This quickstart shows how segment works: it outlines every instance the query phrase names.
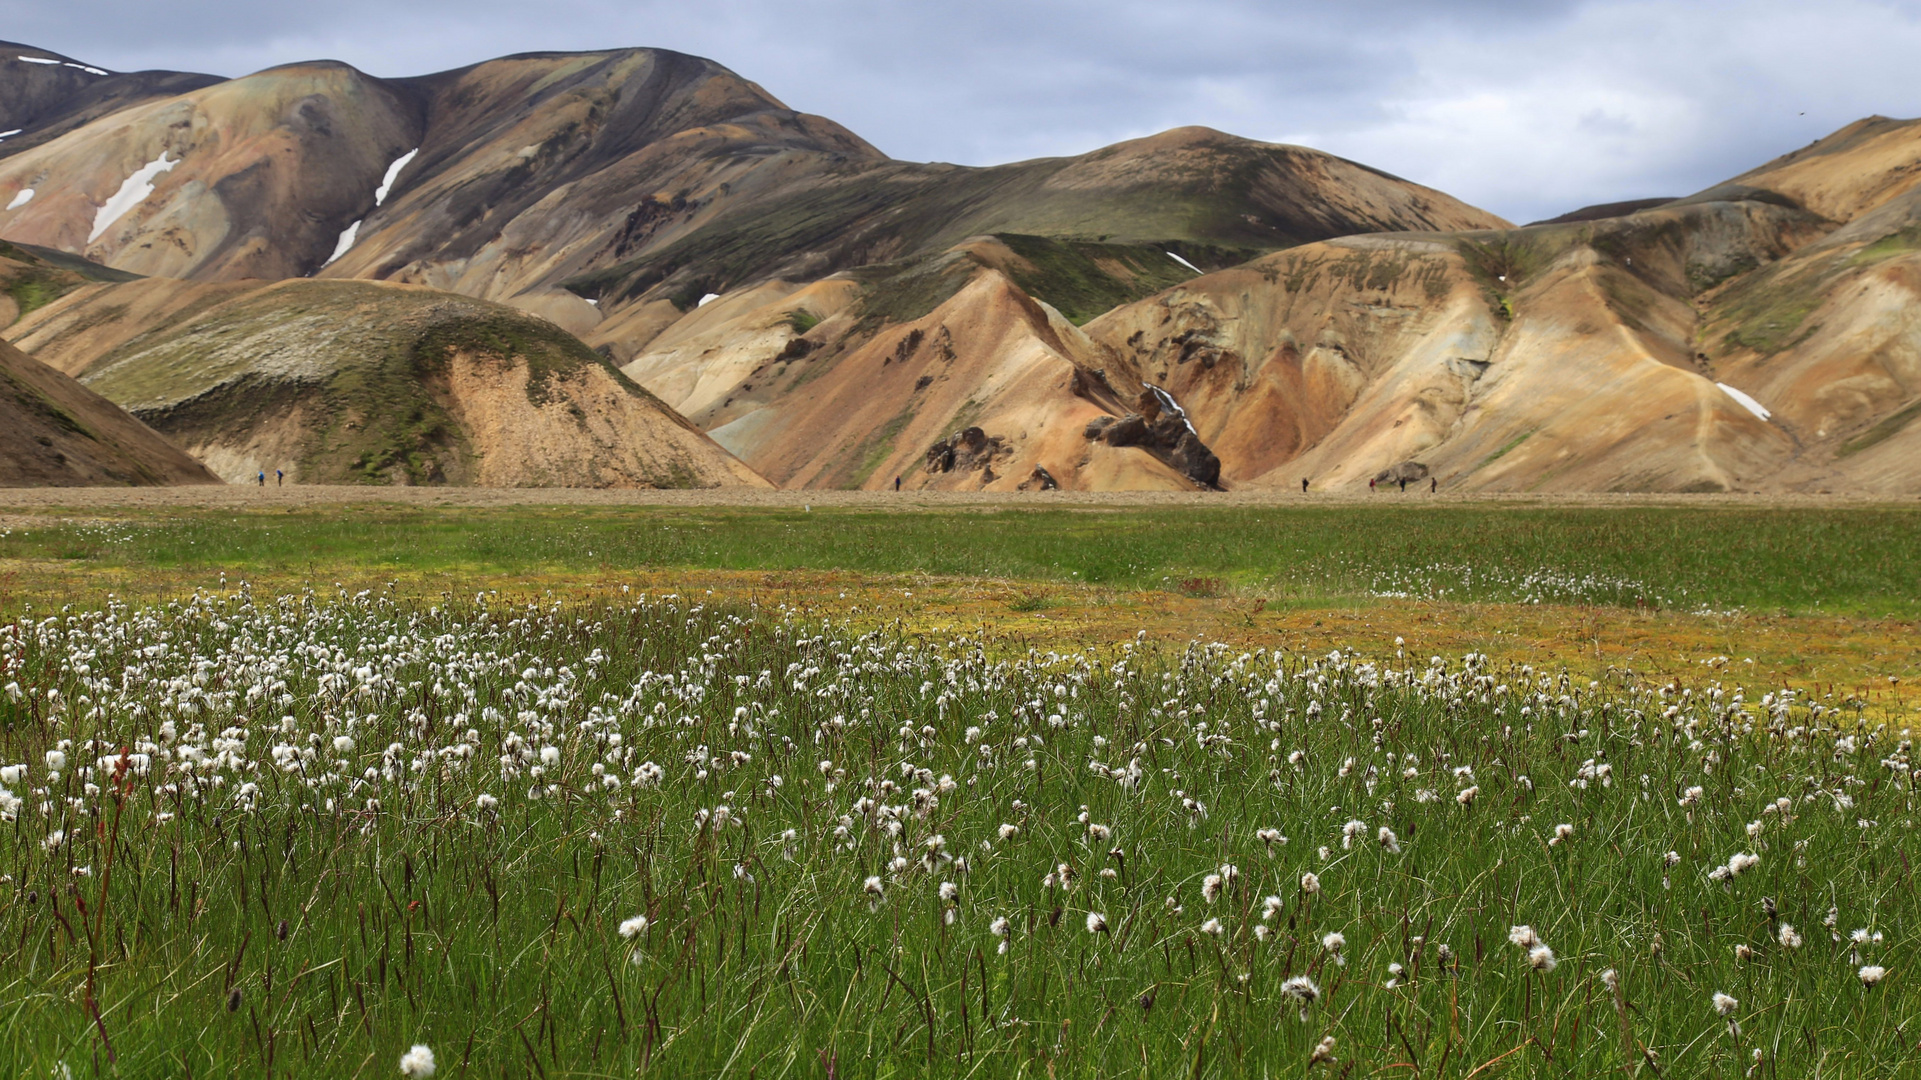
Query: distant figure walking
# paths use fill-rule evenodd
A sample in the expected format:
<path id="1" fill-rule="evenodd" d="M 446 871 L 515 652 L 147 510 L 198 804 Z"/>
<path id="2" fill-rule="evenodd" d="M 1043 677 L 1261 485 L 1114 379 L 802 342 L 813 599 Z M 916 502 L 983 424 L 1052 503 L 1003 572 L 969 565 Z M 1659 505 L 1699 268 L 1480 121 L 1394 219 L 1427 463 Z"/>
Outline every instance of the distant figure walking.
<path id="1" fill-rule="evenodd" d="M 258 474 L 258 485 L 263 488 L 265 483 L 265 474 L 263 469 Z"/>
<path id="2" fill-rule="evenodd" d="M 1430 494 L 1438 492 L 1438 477 L 1431 477 L 1430 482 Z"/>
<path id="3" fill-rule="evenodd" d="M 284 471 L 278 468 L 276 470 L 276 483 L 277 487 L 284 487 Z"/>
<path id="4" fill-rule="evenodd" d="M 894 490 L 897 492 L 901 490 L 902 479 L 901 476 L 897 475 L 894 481 Z"/>
<path id="5" fill-rule="evenodd" d="M 1304 477 L 1301 482 L 1303 493 L 1307 493 L 1309 489 L 1309 479 Z"/>
<path id="6" fill-rule="evenodd" d="M 1399 479 L 1399 487 L 1401 492 L 1404 493 L 1407 485 L 1407 480 L 1404 476 Z"/>
<path id="7" fill-rule="evenodd" d="M 1377 484 L 1378 478 L 1370 478 L 1369 485 L 1371 494 L 1377 491 Z"/>

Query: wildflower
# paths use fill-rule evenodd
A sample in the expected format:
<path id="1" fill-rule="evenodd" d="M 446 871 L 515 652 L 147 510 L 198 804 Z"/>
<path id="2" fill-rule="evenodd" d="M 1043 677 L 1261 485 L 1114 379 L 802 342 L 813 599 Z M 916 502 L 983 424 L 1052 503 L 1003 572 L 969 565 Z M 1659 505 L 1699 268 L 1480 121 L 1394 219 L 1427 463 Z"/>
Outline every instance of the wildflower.
<path id="1" fill-rule="evenodd" d="M 1739 1008 L 1739 1001 L 1733 997 L 1723 992 L 1716 992 L 1712 998 L 1712 1004 L 1717 1014 L 1726 1019 L 1729 1027 L 1730 1033 L 1736 1037 L 1740 1037 L 1740 1028 L 1733 1015 Z"/>
<path id="2" fill-rule="evenodd" d="M 1541 939 L 1530 925 L 1517 925 L 1510 928 L 1509 939 L 1511 943 L 1523 949 L 1530 949 L 1541 943 Z"/>
<path id="3" fill-rule="evenodd" d="M 1018 834 L 1019 830 L 1018 826 L 1005 823 L 999 826 L 998 833 L 999 839 L 1004 842 Z"/>
<path id="4" fill-rule="evenodd" d="M 1283 907 L 1283 903 L 1280 897 L 1276 895 L 1271 895 L 1264 898 L 1261 917 L 1264 922 L 1273 919 Z"/>
<path id="5" fill-rule="evenodd" d="M 1320 1040 L 1311 1054 L 1309 1064 L 1312 1065 L 1325 1062 L 1331 1065 L 1335 1063 L 1333 1052 L 1336 1041 L 1334 1037 L 1330 1035 L 1324 1037 Z"/>
<path id="6" fill-rule="evenodd" d="M 645 932 L 649 924 L 648 918 L 644 915 L 638 915 L 620 922 L 618 930 L 620 937 L 624 939 L 631 939 Z"/>
<path id="7" fill-rule="evenodd" d="M 1256 924 L 1253 932 L 1258 942 L 1265 942 L 1272 933 L 1272 930 L 1264 924 Z"/>
<path id="8" fill-rule="evenodd" d="M 1727 867 L 1730 877 L 1737 876 L 1758 864 L 1760 860 L 1760 856 L 1750 853 L 1737 853 L 1728 860 Z"/>
<path id="9" fill-rule="evenodd" d="M 351 737 L 343 734 L 335 737 L 332 741 L 332 746 L 335 753 L 342 756 L 352 753 L 355 748 L 355 742 Z"/>
<path id="10" fill-rule="evenodd" d="M 1354 841 L 1366 833 L 1366 824 L 1359 820 L 1350 820 L 1343 827 L 1342 845 L 1343 849 L 1351 849 Z"/>
<path id="11" fill-rule="evenodd" d="M 1463 807 L 1469 807 L 1480 792 L 1477 785 L 1472 785 L 1461 790 L 1455 797 L 1457 803 Z"/>
<path id="12" fill-rule="evenodd" d="M 1221 936 L 1224 932 L 1224 927 L 1219 919 L 1210 917 L 1201 925 L 1200 929 L 1202 933 L 1212 936 Z"/>
<path id="13" fill-rule="evenodd" d="M 1105 914 L 1090 911 L 1086 917 L 1086 929 L 1089 934 L 1105 933 L 1110 929 Z"/>
<path id="14" fill-rule="evenodd" d="M 67 762 L 67 755 L 59 749 L 52 749 L 45 752 L 44 759 L 49 770 L 53 772 L 59 772 L 65 769 Z"/>
<path id="15" fill-rule="evenodd" d="M 1087 832 L 1090 842 L 1106 843 L 1111 836 L 1111 828 L 1105 825 L 1097 824 L 1090 824 L 1087 828 Z"/>
<path id="16" fill-rule="evenodd" d="M 1219 874 L 1208 874 L 1203 880 L 1202 895 L 1205 902 L 1211 904 L 1218 900 L 1223 886 L 1223 877 Z"/>
<path id="17" fill-rule="evenodd" d="M 1777 932 L 1777 940 L 1782 947 L 1789 949 L 1799 949 L 1803 943 L 1803 938 L 1790 923 L 1782 922 Z"/>
<path id="18" fill-rule="evenodd" d="M 475 804 L 477 809 L 481 811 L 492 811 L 496 809 L 498 805 L 498 799 L 492 795 L 487 793 L 483 793 L 476 797 Z"/>
<path id="19" fill-rule="evenodd" d="M 1885 967 L 1878 965 L 1865 965 L 1859 968 L 1857 974 L 1864 987 L 1873 987 L 1885 978 L 1887 971 Z"/>
<path id="20" fill-rule="evenodd" d="M 1664 865 L 1671 868 L 1679 864 L 1683 860 L 1678 852 L 1670 850 L 1663 856 Z"/>
<path id="21" fill-rule="evenodd" d="M 1559 963 L 1550 947 L 1543 943 L 1534 946 L 1528 950 L 1527 960 L 1531 969 L 1545 973 L 1552 972 Z"/>
<path id="22" fill-rule="evenodd" d="M 958 887 L 955 882 L 942 882 L 938 889 L 938 894 L 941 901 L 951 904 L 957 899 Z"/>
<path id="23" fill-rule="evenodd" d="M 1605 987 L 1612 993 L 1619 992 L 1619 976 L 1617 970 L 1613 968 L 1607 968 L 1599 976 Z"/>
<path id="24" fill-rule="evenodd" d="M 1389 977 L 1384 984 L 1385 988 L 1391 989 L 1397 986 L 1405 973 L 1405 969 L 1403 965 L 1397 962 L 1392 962 L 1388 966 Z"/>
<path id="25" fill-rule="evenodd" d="M 430 1047 L 423 1044 L 415 1044 L 399 1059 L 399 1071 L 406 1078 L 424 1078 L 433 1076 L 436 1070 L 436 1065 L 433 1052 Z"/>
<path id="26" fill-rule="evenodd" d="M 1752 960 L 1754 953 L 1752 947 L 1747 944 L 1744 943 L 1735 945 L 1734 951 L 1737 961 L 1745 962 Z"/>
<path id="27" fill-rule="evenodd" d="M 1346 961 L 1342 954 L 1346 941 L 1344 935 L 1337 931 L 1331 931 L 1324 935 L 1321 942 L 1324 949 L 1332 955 L 1334 962 L 1338 965 L 1345 965 Z"/>
<path id="28" fill-rule="evenodd" d="M 1279 992 L 1282 998 L 1299 1004 L 1301 1020 L 1305 1022 L 1308 1017 L 1308 1011 L 1321 995 L 1320 988 L 1313 980 L 1305 976 L 1296 976 L 1286 980 L 1281 986 Z"/>
<path id="29" fill-rule="evenodd" d="M 55 830 L 42 840 L 42 847 L 48 852 L 52 852 L 59 848 L 64 842 L 65 838 L 64 830 Z"/>
<path id="30" fill-rule="evenodd" d="M 1267 846 L 1269 858 L 1275 857 L 1274 847 L 1287 845 L 1287 837 L 1280 833 L 1279 829 L 1264 828 L 1256 830 L 1256 837 Z"/>
<path id="31" fill-rule="evenodd" d="M 1553 846 L 1572 838 L 1574 831 L 1572 824 L 1564 823 L 1555 826 L 1552 837 L 1549 841 L 1549 845 Z"/>
<path id="32" fill-rule="evenodd" d="M 1396 835 L 1392 829 L 1383 825 L 1378 831 L 1377 837 L 1380 845 L 1389 852 L 1393 854 L 1400 854 L 1402 851 Z"/>
<path id="33" fill-rule="evenodd" d="M 1691 807 L 1698 804 L 1704 796 L 1704 789 L 1699 786 L 1693 786 L 1686 789 L 1683 794 L 1677 801 L 1678 805 L 1685 807 Z"/>
<path id="34" fill-rule="evenodd" d="M 867 876 L 862 884 L 863 892 L 877 900 L 881 899 L 884 895 L 884 886 L 882 880 L 879 876 Z"/>
<path id="35" fill-rule="evenodd" d="M 1316 874 L 1309 872 L 1302 875 L 1300 881 L 1301 892 L 1311 895 L 1318 894 L 1322 888 L 1320 880 Z"/>

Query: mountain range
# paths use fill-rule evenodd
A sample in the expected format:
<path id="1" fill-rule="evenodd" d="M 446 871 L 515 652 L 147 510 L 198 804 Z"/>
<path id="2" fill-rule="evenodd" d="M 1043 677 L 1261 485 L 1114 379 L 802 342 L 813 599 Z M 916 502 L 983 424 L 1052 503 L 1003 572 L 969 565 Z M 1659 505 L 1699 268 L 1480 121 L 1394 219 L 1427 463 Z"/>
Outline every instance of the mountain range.
<path id="1" fill-rule="evenodd" d="M 0 323 L 48 380 L 76 382 L 230 482 L 280 467 L 296 482 L 602 486 L 900 487 L 949 490 L 1333 487 L 1409 482 L 1490 491 L 1903 491 L 1921 478 L 1921 345 L 1911 312 L 1920 262 L 1921 123 L 1871 118 L 1697 195 L 1596 207 L 1521 228 L 1424 186 L 1321 152 L 1185 127 L 1080 155 L 980 168 L 895 161 L 832 120 L 797 112 L 718 63 L 658 49 L 517 55 L 416 79 L 380 79 L 335 62 L 298 63 L 234 79 L 174 72 L 115 73 L 33 46 L 0 44 Z M 75 473 L 68 479 L 173 482 L 187 474 L 160 468 Z"/>

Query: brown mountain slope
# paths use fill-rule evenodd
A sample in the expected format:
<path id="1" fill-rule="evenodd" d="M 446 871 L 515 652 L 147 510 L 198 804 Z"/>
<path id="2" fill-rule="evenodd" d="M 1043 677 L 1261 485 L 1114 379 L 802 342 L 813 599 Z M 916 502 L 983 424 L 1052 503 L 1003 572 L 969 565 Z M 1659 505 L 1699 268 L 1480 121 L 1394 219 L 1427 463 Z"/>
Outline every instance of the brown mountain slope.
<path id="1" fill-rule="evenodd" d="M 1335 488 L 1432 475 L 1448 486 L 1498 490 L 1913 490 L 1921 471 L 1921 323 L 1913 315 L 1921 282 L 1921 194 L 1907 178 L 1921 165 L 1921 124 L 1873 120 L 1690 199 L 1620 217 L 1486 233 L 1331 241 L 1207 276 L 1108 314 L 1087 328 L 1147 381 L 1163 380 L 1220 458 L 1229 482 L 1293 486 L 1304 476 Z"/>
<path id="2" fill-rule="evenodd" d="M 189 92 L 222 81 L 216 76 L 166 71 L 115 73 L 39 47 L 0 41 L 0 135 L 0 157 L 12 155 L 45 142 L 109 114 L 148 100 Z"/>
<path id="3" fill-rule="evenodd" d="M 183 451 L 106 399 L 0 340 L 0 487 L 218 483 L 218 478 Z"/>
<path id="4" fill-rule="evenodd" d="M 802 288 L 777 282 L 734 292 L 686 316 L 657 337 L 623 369 L 712 433 L 717 440 L 784 487 L 886 487 L 900 476 L 904 487 L 975 490 L 1034 486 L 1189 489 L 1212 480 L 1173 452 L 1176 439 L 1089 443 L 1081 433 L 1089 422 L 1124 411 L 1143 391 L 1138 381 L 1109 379 L 1106 353 L 1056 310 L 1031 298 L 1010 276 L 1020 257 L 993 238 L 983 237 L 878 281 L 843 274 Z"/>
<path id="5" fill-rule="evenodd" d="M 633 487 L 767 486 L 764 480 L 552 323 L 501 306 L 418 287 L 366 282 L 194 283 L 151 278 L 123 285 L 76 290 L 29 316 L 8 333 L 165 433 L 230 480 L 282 468 L 296 483 L 445 483 L 496 486 Z"/>
<path id="6" fill-rule="evenodd" d="M 644 233 L 676 234 L 699 215 L 682 191 L 776 184 L 785 172 L 881 156 L 858 138 L 825 120 L 792 112 L 757 87 L 712 62 L 660 50 L 621 50 L 602 53 L 520 55 L 422 79 L 379 80 L 332 61 L 287 65 L 113 114 L 0 164 L 0 206 L 32 189 L 31 201 L 0 213 L 0 229 L 8 238 L 86 252 L 110 265 L 142 273 L 201 278 L 371 276 L 450 287 L 472 295 L 511 297 L 580 271 L 598 253 L 617 259 Z"/>
<path id="7" fill-rule="evenodd" d="M 392 89 L 341 64 L 292 65 L 121 110 L 58 138 L 0 161 L 0 197 L 15 208 L 0 212 L 0 226 L 7 238 L 81 253 L 113 267 L 142 274 L 226 279 L 294 277 L 315 270 L 333 249 L 344 224 L 370 205 L 387 165 L 414 144 L 419 132 L 418 105 Z M 26 203 L 14 206 L 28 189 L 34 193 Z"/>

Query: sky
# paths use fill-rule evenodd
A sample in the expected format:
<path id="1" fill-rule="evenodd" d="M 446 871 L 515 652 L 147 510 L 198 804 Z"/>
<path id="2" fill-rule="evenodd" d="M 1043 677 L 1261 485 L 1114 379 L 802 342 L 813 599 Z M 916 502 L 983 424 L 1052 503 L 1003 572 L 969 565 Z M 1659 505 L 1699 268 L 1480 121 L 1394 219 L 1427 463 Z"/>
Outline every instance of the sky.
<path id="1" fill-rule="evenodd" d="M 1687 194 L 1749 169 L 1866 115 L 1921 116 L 1921 81 L 1910 74 L 1921 51 L 1921 0 L 1820 0 L 1519 2 L 1515 0 L 980 0 L 886 3 L 861 0 L 352 0 L 289 4 L 272 0 L 0 0 L 0 35 L 116 70 L 163 68 L 237 75 L 292 60 L 339 59 L 380 77 L 424 74 L 516 52 L 655 46 L 706 56 L 753 80 L 793 108 L 832 117 L 896 158 L 981 165 L 1085 151 L 1173 127 L 1198 123 L 1255 139 L 1310 145 L 1431 186 L 1520 223 L 1595 203 Z"/>

